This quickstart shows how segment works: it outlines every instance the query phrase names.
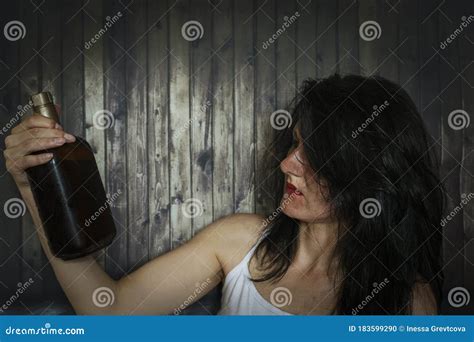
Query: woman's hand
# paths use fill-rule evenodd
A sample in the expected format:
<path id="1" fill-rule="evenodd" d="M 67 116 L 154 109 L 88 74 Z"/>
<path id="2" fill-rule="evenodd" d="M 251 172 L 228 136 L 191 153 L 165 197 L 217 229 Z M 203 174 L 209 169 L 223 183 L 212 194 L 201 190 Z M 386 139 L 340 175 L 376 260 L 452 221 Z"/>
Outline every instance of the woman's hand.
<path id="1" fill-rule="evenodd" d="M 31 167 L 47 163 L 52 157 L 51 153 L 31 154 L 34 152 L 57 147 L 62 145 L 66 142 L 74 142 L 76 137 L 64 132 L 63 128 L 53 120 L 40 115 L 31 115 L 24 119 L 22 122 L 12 129 L 11 134 L 5 138 L 5 147 L 4 154 L 7 170 L 12 176 L 18 187 L 29 187 L 28 179 L 25 170 Z"/>

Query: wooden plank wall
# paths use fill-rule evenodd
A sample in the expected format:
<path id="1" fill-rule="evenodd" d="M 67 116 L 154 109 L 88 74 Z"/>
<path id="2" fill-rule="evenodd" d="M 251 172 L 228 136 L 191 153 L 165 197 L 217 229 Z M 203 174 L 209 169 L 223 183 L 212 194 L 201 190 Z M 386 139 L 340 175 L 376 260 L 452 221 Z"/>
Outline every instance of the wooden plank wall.
<path id="1" fill-rule="evenodd" d="M 52 0 L 33 6 L 26 0 L 6 3 L 1 16 L 2 27 L 11 20 L 20 20 L 26 27 L 25 39 L 10 41 L 1 36 L 0 63 L 0 126 L 4 126 L 27 101 L 29 94 L 44 89 L 52 91 L 61 109 L 62 122 L 67 131 L 86 137 L 93 147 L 108 194 L 120 193 L 112 208 L 118 231 L 116 239 L 107 250 L 97 253 L 97 259 L 111 276 L 118 279 L 153 258 L 182 244 L 215 219 L 233 212 L 264 212 L 271 209 L 270 201 L 277 201 L 271 190 L 261 184 L 274 170 L 265 169 L 262 161 L 273 133 L 268 119 L 274 110 L 284 109 L 306 77 L 324 77 L 336 72 L 345 73 L 377 74 L 398 82 L 410 93 L 421 112 L 442 163 L 441 175 L 448 191 L 448 212 L 460 204 L 463 195 L 474 191 L 473 124 L 459 132 L 448 127 L 448 114 L 460 108 L 474 114 L 472 90 L 474 82 L 473 64 L 474 37 L 472 24 L 444 50 L 439 45 L 471 14 L 468 0 L 458 1 L 306 0 L 294 1 L 272 0 L 201 0 L 69 1 Z M 36 283 L 10 312 L 27 313 L 72 312 L 41 249 L 28 213 L 14 220 L 1 214 L 0 219 L 0 302 L 11 295 L 18 283 L 33 278 Z M 445 228 L 446 295 L 452 287 L 463 286 L 474 296 L 474 203 L 469 203 Z M 19 195 L 2 161 L 0 165 L 0 205 Z M 188 309 L 185 313 L 214 313 L 218 305 L 219 291 L 218 287 L 205 299 Z M 367 20 L 377 20 L 382 30 L 380 39 L 368 42 L 359 38 L 359 26 Z M 198 21 L 204 30 L 202 38 L 189 42 L 182 35 L 183 24 L 192 20 Z M 106 131 L 94 128 L 95 115 L 104 109 L 113 113 L 113 124 Z M 90 48 L 83 47 L 119 10 L 122 15 Z M 263 45 L 297 11 L 299 18 L 273 43 Z M 455 308 L 444 302 L 444 313 L 461 314 L 474 310 L 474 299 L 467 307 Z M 187 217 L 181 212 L 190 202 L 203 211 L 199 217 Z M 2 149 L 5 135 L 0 135 Z"/>

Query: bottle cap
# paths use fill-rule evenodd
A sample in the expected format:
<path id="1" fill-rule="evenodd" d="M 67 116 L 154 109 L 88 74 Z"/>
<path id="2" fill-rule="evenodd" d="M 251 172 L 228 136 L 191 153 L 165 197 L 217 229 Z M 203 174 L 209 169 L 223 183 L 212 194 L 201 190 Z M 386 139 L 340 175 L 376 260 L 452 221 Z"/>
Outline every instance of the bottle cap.
<path id="1" fill-rule="evenodd" d="M 34 106 L 38 106 L 47 104 L 51 103 L 55 103 L 53 102 L 53 98 L 50 92 L 41 92 L 37 94 L 31 96 L 31 100 L 32 100 Z"/>

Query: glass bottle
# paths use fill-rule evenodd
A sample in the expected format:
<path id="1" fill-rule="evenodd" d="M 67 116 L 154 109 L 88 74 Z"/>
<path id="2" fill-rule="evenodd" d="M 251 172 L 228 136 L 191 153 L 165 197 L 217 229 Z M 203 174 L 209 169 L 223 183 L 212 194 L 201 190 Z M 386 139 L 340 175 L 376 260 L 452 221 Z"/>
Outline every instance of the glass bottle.
<path id="1" fill-rule="evenodd" d="M 47 163 L 26 169 L 31 188 L 52 253 L 63 260 L 78 258 L 87 255 L 107 246 L 111 243 L 116 234 L 116 230 L 110 207 L 112 201 L 107 197 L 100 176 L 92 149 L 85 139 L 76 136 L 76 140 L 58 147 L 36 152 L 34 154 L 53 153 L 52 159 Z M 59 117 L 50 92 L 42 92 L 31 97 L 33 104 L 34 115 L 42 115 L 51 119 L 60 124 Z"/>

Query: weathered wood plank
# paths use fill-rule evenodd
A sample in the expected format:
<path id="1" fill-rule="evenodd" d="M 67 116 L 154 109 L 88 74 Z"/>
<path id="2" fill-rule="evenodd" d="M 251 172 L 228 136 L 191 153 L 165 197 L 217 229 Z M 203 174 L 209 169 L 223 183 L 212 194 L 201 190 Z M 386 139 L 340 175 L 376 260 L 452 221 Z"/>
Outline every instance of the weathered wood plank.
<path id="1" fill-rule="evenodd" d="M 39 51 L 39 34 L 37 28 L 38 26 L 39 14 L 30 6 L 28 1 L 20 1 L 20 21 L 24 24 L 28 31 L 24 39 L 17 41 L 20 46 L 20 71 L 19 75 L 20 87 L 20 93 L 19 104 L 26 105 L 29 101 L 31 95 L 38 92 L 41 86 L 41 80 L 40 57 L 35 51 Z M 46 258 L 42 250 L 30 213 L 28 211 L 20 218 L 22 221 L 22 240 L 21 251 L 22 265 L 22 284 L 31 277 L 35 283 L 28 292 L 29 296 L 41 295 L 46 287 L 41 269 L 46 262 Z"/>
<path id="2" fill-rule="evenodd" d="M 96 42 L 91 42 L 104 26 L 104 18 L 102 2 L 87 2 L 84 7 L 88 14 L 84 19 L 84 46 L 80 47 L 84 55 L 84 95 L 85 117 L 85 138 L 92 147 L 102 181 L 105 183 L 106 178 L 105 165 L 105 134 L 104 130 L 98 129 L 94 126 L 94 114 L 104 109 L 104 91 L 103 44 L 104 40 L 100 38 Z M 97 260 L 105 269 L 106 248 L 96 253 Z"/>
<path id="3" fill-rule="evenodd" d="M 190 125 L 182 127 L 190 121 L 189 64 L 189 55 L 190 43 L 182 34 L 182 28 L 191 18 L 188 12 L 189 2 L 180 0 L 170 11 L 170 54 L 170 85 L 170 137 L 170 184 L 171 208 L 172 248 L 175 248 L 191 238 L 191 217 L 194 212 L 190 209 L 198 202 L 192 198 L 191 190 L 190 157 Z M 185 35 L 189 39 L 193 35 Z M 176 134 L 179 130 L 183 134 Z"/>
<path id="4" fill-rule="evenodd" d="M 254 60 L 253 37 L 253 27 L 254 21 L 250 19 L 253 13 L 253 4 L 250 0 L 234 2 L 234 24 L 233 28 L 235 41 L 234 50 L 234 82 L 235 86 L 234 103 L 235 120 L 234 125 L 234 172 L 235 176 L 234 189 L 234 211 L 249 213 L 254 211 L 254 179 L 255 175 L 254 164 L 255 155 L 254 96 Z"/>
<path id="5" fill-rule="evenodd" d="M 324 78 L 337 72 L 337 60 L 338 62 L 337 49 L 338 44 L 337 39 L 337 1 L 325 0 L 317 1 L 317 16 L 316 20 L 317 26 L 317 40 L 316 44 L 317 52 L 317 62 L 320 67 L 318 70 L 318 77 Z"/>
<path id="6" fill-rule="evenodd" d="M 0 230 L 0 272 L 4 275 L 0 280 L 0 294 L 2 298 L 8 298 L 16 291 L 18 283 L 23 280 L 21 272 L 23 263 L 21 259 L 22 233 L 22 218 L 8 217 L 3 210 L 6 202 L 12 198 L 22 198 L 11 176 L 6 169 L 3 154 L 0 165 L 0 187 L 2 191 L 0 203 L 2 210 L 0 217 L 0 226 L 4 228 Z M 4 138 L 10 134 L 12 128 L 21 122 L 23 115 L 23 111 L 18 109 L 18 105 L 24 105 L 19 98 L 19 80 L 14 76 L 20 66 L 18 57 L 20 45 L 19 41 L 9 41 L 5 39 L 3 42 L 3 47 L 0 51 L 0 58 L 2 62 L 0 66 L 0 124 L 3 134 L 0 135 L 0 147 L 5 150 Z M 19 18 L 19 2 L 8 2 L 3 9 L 2 17 L 6 23 Z"/>
<path id="7" fill-rule="evenodd" d="M 213 11 L 213 24 L 215 28 L 212 32 L 213 38 L 213 82 L 214 96 L 212 105 L 213 113 L 213 157 L 214 167 L 213 190 L 213 203 L 218 204 L 213 207 L 214 218 L 216 219 L 225 215 L 233 212 L 234 196 L 234 177 L 233 173 L 234 149 L 234 136 L 233 127 L 235 120 L 232 100 L 233 96 L 233 51 L 234 45 L 232 27 L 232 1 L 227 1 L 221 2 L 213 1 L 214 6 L 217 6 L 218 10 Z"/>
<path id="8" fill-rule="evenodd" d="M 276 80 L 275 44 L 268 41 L 276 31 L 275 4 L 275 0 L 257 0 L 254 5 L 255 10 L 259 9 L 254 15 L 252 19 L 256 21 L 255 25 L 256 47 L 255 67 L 258 71 L 255 76 L 255 114 L 256 136 L 256 184 L 255 188 L 256 204 L 256 212 L 262 214 L 271 212 L 274 206 L 271 185 L 268 181 L 271 176 L 276 172 L 280 172 L 278 168 L 270 169 L 266 163 L 272 160 L 271 153 L 268 149 L 270 140 L 273 138 L 274 131 L 270 123 L 270 118 L 271 114 L 276 108 L 276 94 L 275 90 Z"/>
<path id="9" fill-rule="evenodd" d="M 339 41 L 338 50 L 338 72 L 342 74 L 358 74 L 360 70 L 359 60 L 359 38 L 358 2 L 355 0 L 338 0 L 338 43 Z"/>
<path id="10" fill-rule="evenodd" d="M 456 39 L 448 46 L 444 50 L 440 50 L 440 84 L 441 90 L 439 94 L 441 101 L 441 116 L 442 120 L 441 127 L 442 138 L 441 163 L 441 173 L 447 188 L 448 201 L 446 215 L 461 203 L 460 190 L 460 164 L 462 156 L 463 131 L 452 129 L 454 121 L 450 119 L 450 113 L 461 108 L 462 101 L 461 92 L 461 80 L 459 76 L 460 69 L 459 54 L 459 40 Z M 464 286 L 464 248 L 463 215 L 462 210 L 444 226 L 444 256 L 446 261 L 445 276 L 445 287 L 446 291 L 459 286 Z M 438 12 L 440 27 L 438 41 L 444 41 L 459 25 L 462 14 L 458 12 L 457 4 L 451 2 L 441 5 L 442 12 Z M 460 314 L 465 313 L 465 307 L 455 308 L 449 305 L 446 308 L 446 312 Z"/>
<path id="11" fill-rule="evenodd" d="M 463 136 L 461 171 L 461 183 L 460 188 L 461 194 L 465 194 L 467 199 L 473 197 L 467 197 L 474 192 L 474 125 L 473 121 L 474 107 L 474 99 L 472 95 L 474 86 L 474 45 L 472 41 L 472 36 L 469 32 L 474 32 L 472 28 L 458 37 L 459 43 L 460 64 L 462 100 L 462 108 L 470 115 L 471 121 L 470 125 L 462 130 Z M 474 202 L 471 198 L 463 208 L 464 247 L 464 277 L 464 285 L 472 295 L 474 292 Z M 460 6 L 462 11 L 466 16 L 472 13 L 472 2 L 468 1 L 461 1 Z M 465 308 L 465 312 L 471 314 L 474 312 L 474 302 L 472 299 Z"/>
<path id="12" fill-rule="evenodd" d="M 210 2 L 206 0 L 200 0 L 196 2 L 193 18 L 202 25 L 204 32 L 202 38 L 195 41 L 191 44 L 191 112 L 191 118 L 189 122 L 184 124 L 181 130 L 176 131 L 176 134 L 182 135 L 184 130 L 188 125 L 191 129 L 192 191 L 193 198 L 197 198 L 202 204 L 202 210 L 193 219 L 193 235 L 213 221 L 213 197 L 212 192 L 213 174 L 212 113 L 213 90 L 212 85 L 212 18 L 213 8 Z"/>
<path id="13" fill-rule="evenodd" d="M 147 162 L 147 96 L 146 80 L 147 72 L 147 41 L 145 33 L 148 29 L 147 22 L 147 11 L 146 0 L 139 0 L 130 4 L 127 19 L 126 44 L 124 48 L 128 51 L 126 59 L 126 83 L 127 117 L 127 183 L 130 190 L 128 194 L 128 215 L 129 219 L 128 240 L 128 271 L 135 269 L 148 260 L 148 243 L 149 233 L 148 206 L 142 204 L 148 203 L 148 188 L 147 183 L 148 179 Z"/>
<path id="14" fill-rule="evenodd" d="M 116 43 L 123 47 L 125 43 L 126 17 L 129 13 L 124 11 L 124 7 L 115 1 L 106 0 L 104 10 L 104 15 L 112 17 L 119 12 L 124 16 L 110 27 L 106 34 L 101 37 L 104 41 L 104 54 L 105 110 L 109 111 L 114 115 L 110 127 L 105 130 L 106 138 L 106 188 L 108 193 L 112 194 L 121 192 L 111 209 L 115 220 L 117 231 L 116 237 L 107 250 L 108 256 L 106 263 L 106 269 L 113 278 L 120 278 L 126 273 L 127 261 L 127 232 L 133 222 L 128 222 L 127 201 L 128 188 L 126 178 L 126 154 L 127 110 L 125 78 L 125 61 L 122 50 Z"/>
<path id="15" fill-rule="evenodd" d="M 360 73 L 363 75 L 372 75 L 376 70 L 378 66 L 377 49 L 381 49 L 378 44 L 381 40 L 372 40 L 368 41 L 363 39 L 359 33 L 359 51 Z M 365 1 L 359 1 L 359 22 L 358 33 L 361 26 L 365 27 L 371 24 L 367 21 L 377 21 L 377 0 L 367 0 Z M 373 33 L 363 36 L 365 37 L 370 37 L 367 39 L 371 39 Z"/>
<path id="16" fill-rule="evenodd" d="M 170 5 L 165 1 L 158 2 L 150 0 L 148 4 L 148 24 L 156 23 L 148 33 L 148 117 L 147 121 L 148 129 L 148 162 L 149 166 L 148 185 L 149 199 L 148 203 L 149 217 L 149 240 L 148 247 L 151 259 L 169 250 L 170 246 L 170 219 L 169 158 L 169 100 L 168 79 L 169 43 L 168 39 L 169 29 L 169 18 L 168 11 Z"/>

